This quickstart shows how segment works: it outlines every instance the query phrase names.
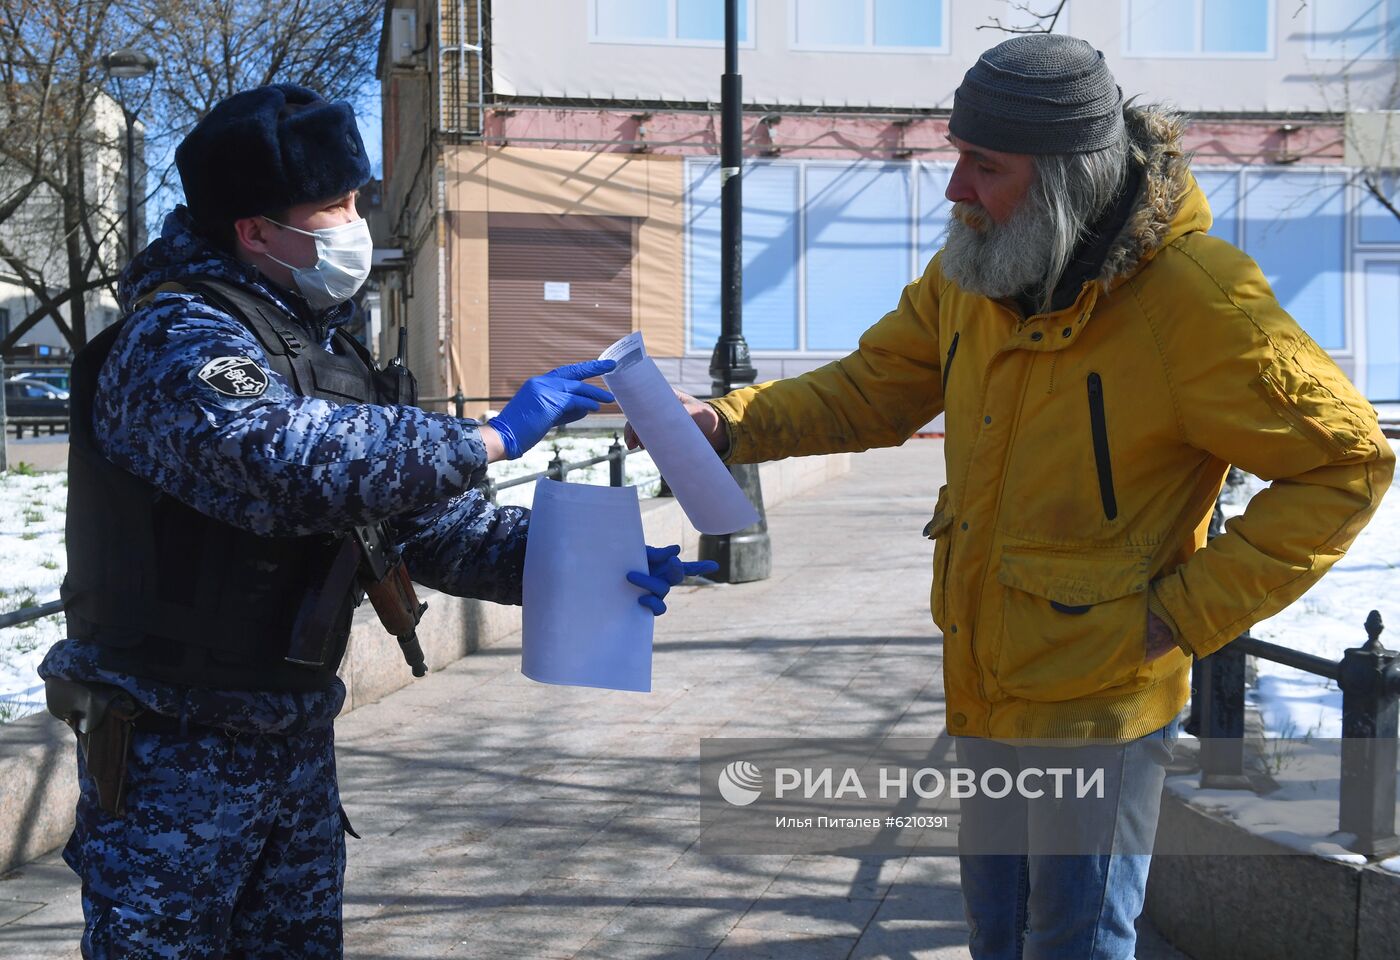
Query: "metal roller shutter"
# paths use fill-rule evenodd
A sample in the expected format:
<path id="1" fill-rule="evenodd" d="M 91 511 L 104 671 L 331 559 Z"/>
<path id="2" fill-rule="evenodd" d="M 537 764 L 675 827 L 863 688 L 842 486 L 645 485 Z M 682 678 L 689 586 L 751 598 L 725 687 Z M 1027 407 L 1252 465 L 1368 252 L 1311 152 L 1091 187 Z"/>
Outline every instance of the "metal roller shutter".
<path id="1" fill-rule="evenodd" d="M 632 330 L 632 271 L 634 222 L 631 218 L 575 215 L 493 214 L 488 217 L 490 378 L 492 396 L 504 397 L 513 394 L 525 379 L 560 365 L 596 358 L 603 349 Z"/>

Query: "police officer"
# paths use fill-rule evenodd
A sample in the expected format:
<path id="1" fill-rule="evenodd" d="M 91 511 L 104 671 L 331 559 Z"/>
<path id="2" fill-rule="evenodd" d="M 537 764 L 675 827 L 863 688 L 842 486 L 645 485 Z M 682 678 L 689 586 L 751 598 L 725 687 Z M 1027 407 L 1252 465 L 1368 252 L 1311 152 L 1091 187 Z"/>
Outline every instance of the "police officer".
<path id="1" fill-rule="evenodd" d="M 75 361 L 65 587 L 70 637 L 54 646 L 41 666 L 52 708 L 79 731 L 80 801 L 65 859 L 82 880 L 84 957 L 340 956 L 345 817 L 338 800 L 331 728 L 346 693 L 336 674 L 359 593 L 342 574 L 347 530 L 379 524 L 418 582 L 453 595 L 519 604 L 529 511 L 492 505 L 474 490 L 492 460 L 519 456 L 555 425 L 578 419 L 612 397 L 586 380 L 612 369 L 609 361 L 583 363 L 531 379 L 489 425 L 433 413 L 399 402 L 362 348 L 341 330 L 355 309 L 350 299 L 368 275 L 372 243 L 355 199 L 370 170 L 351 107 L 289 84 L 237 93 L 217 105 L 177 148 L 176 161 L 188 203 L 167 215 L 161 236 L 134 259 L 120 282 L 125 321 L 94 339 Z M 649 571 L 630 574 L 642 604 L 660 615 L 668 587 L 706 566 L 680 563 L 675 548 L 648 549 Z M 310 633 L 309 655 L 287 656 Z"/>

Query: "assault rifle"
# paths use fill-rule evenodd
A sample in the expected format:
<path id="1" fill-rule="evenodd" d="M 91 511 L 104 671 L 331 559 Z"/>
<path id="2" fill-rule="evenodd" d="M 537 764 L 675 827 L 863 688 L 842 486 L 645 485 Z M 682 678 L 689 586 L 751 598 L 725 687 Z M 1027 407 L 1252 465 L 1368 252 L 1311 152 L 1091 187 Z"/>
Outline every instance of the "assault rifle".
<path id="1" fill-rule="evenodd" d="M 324 666 L 329 651 L 328 646 L 337 617 L 348 593 L 357 586 L 367 595 L 384 628 L 398 639 L 404 658 L 416 678 L 428 672 L 415 630 L 428 606 L 417 599 L 409 573 L 384 522 L 372 525 L 358 526 L 334 545 L 336 551 L 319 586 L 311 591 L 297 615 L 286 660 L 311 667 Z M 407 329 L 400 326 L 398 353 L 376 377 L 382 391 L 393 404 L 414 404 L 417 390 L 406 365 Z"/>

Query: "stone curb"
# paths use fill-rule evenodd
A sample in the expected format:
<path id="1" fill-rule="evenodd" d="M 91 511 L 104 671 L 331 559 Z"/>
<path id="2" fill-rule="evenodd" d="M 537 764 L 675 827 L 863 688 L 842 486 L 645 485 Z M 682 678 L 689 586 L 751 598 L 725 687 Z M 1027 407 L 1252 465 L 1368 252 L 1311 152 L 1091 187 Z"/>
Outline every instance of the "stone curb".
<path id="1" fill-rule="evenodd" d="M 1179 950 L 1198 958 L 1228 957 L 1232 960 L 1275 960 L 1282 957 L 1306 957 L 1312 960 L 1390 960 L 1400 942 L 1400 875 L 1369 865 L 1346 863 L 1293 851 L 1192 806 L 1167 790 L 1163 795 L 1154 857 L 1149 875 L 1145 912 L 1162 935 Z M 1220 850 L 1220 855 L 1174 855 L 1173 849 Z"/>
<path id="2" fill-rule="evenodd" d="M 0 875 L 64 844 L 71 830 L 78 786 L 73 775 L 73 739 L 65 726 L 45 713 L 0 725 Z M 443 595 L 420 588 L 420 597 L 430 605 L 418 632 L 429 669 L 437 670 L 479 648 L 507 638 L 520 629 L 520 609 Z M 356 612 L 349 651 L 340 672 L 347 685 L 346 711 L 371 703 L 413 681 L 394 640 L 383 631 L 367 603 Z M 765 503 L 770 506 L 850 472 L 850 455 L 798 458 L 761 466 Z M 655 499 L 642 502 L 643 525 L 648 542 L 654 545 L 680 543 L 684 555 L 693 557 L 699 537 L 673 499 Z"/>

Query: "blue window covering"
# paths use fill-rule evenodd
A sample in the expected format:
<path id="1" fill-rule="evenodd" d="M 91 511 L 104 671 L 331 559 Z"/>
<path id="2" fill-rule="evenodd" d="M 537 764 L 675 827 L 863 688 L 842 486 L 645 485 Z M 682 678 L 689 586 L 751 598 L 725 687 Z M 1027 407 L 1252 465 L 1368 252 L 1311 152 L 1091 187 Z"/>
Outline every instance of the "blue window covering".
<path id="1" fill-rule="evenodd" d="M 942 45 L 942 20 L 939 0 L 874 0 L 874 45 L 879 46 L 916 47 L 938 47 Z"/>
<path id="2" fill-rule="evenodd" d="M 1196 0 L 1128 0 L 1128 36 L 1129 50 L 1134 54 L 1188 53 L 1193 51 L 1195 44 Z"/>
<path id="3" fill-rule="evenodd" d="M 1207 52 L 1242 53 L 1266 53 L 1269 48 L 1269 7 L 1271 0 L 1202 0 L 1202 48 Z"/>
<path id="4" fill-rule="evenodd" d="M 1313 28 L 1311 52 L 1314 57 L 1338 59 L 1394 57 L 1400 54 L 1400 0 L 1326 0 L 1310 4 L 1313 10 Z"/>
<path id="5" fill-rule="evenodd" d="M 1283 307 L 1327 350 L 1345 349 L 1345 233 L 1344 180 L 1341 176 L 1314 172 L 1250 172 L 1245 200 L 1244 249 L 1257 261 Z"/>
<path id="6" fill-rule="evenodd" d="M 1358 240 L 1364 244 L 1400 244 L 1400 218 L 1385 208 L 1363 183 L 1357 186 L 1361 197 L 1357 214 L 1360 219 Z M 1394 206 L 1400 206 L 1400 174 L 1377 177 L 1377 185 Z"/>
<path id="7" fill-rule="evenodd" d="M 724 41 L 724 0 L 677 0 L 677 38 L 685 40 Z M 738 30 L 739 43 L 747 43 L 748 0 L 738 0 L 737 6 Z"/>
<path id="8" fill-rule="evenodd" d="M 1209 234 L 1236 245 L 1240 243 L 1238 232 L 1239 214 L 1239 174 L 1232 170 L 1214 170 L 1198 167 L 1192 171 L 1206 197 L 1214 219 Z"/>
<path id="9" fill-rule="evenodd" d="M 668 37 L 669 0 L 596 0 L 596 32 L 598 36 L 613 39 L 664 39 Z"/>
<path id="10" fill-rule="evenodd" d="M 1364 264 L 1365 321 L 1367 334 L 1366 351 L 1366 395 L 1372 401 L 1400 401 L 1400 260 L 1372 260 Z"/>
<path id="11" fill-rule="evenodd" d="M 866 3 L 861 0 L 791 0 L 795 5 L 796 29 L 796 41 L 799 46 L 866 46 Z"/>
<path id="12" fill-rule="evenodd" d="M 918 264 L 921 272 L 945 242 L 952 203 L 946 199 L 945 194 L 953 167 L 947 164 L 921 163 L 918 168 Z"/>
<path id="13" fill-rule="evenodd" d="M 798 195 L 800 167 L 791 164 L 751 163 L 745 165 L 743 184 L 743 327 L 748 346 L 755 350 L 795 350 L 798 346 L 798 307 L 797 268 L 799 254 Z M 709 351 L 720 333 L 720 249 L 721 221 L 719 165 L 712 162 L 689 162 L 688 171 L 690 198 L 689 220 L 690 348 L 695 351 Z"/>
<path id="14" fill-rule="evenodd" d="M 839 166 L 813 165 L 807 167 L 806 264 L 807 347 L 811 350 L 847 350 L 855 347 L 862 332 L 897 303 L 898 291 L 911 280 L 910 196 L 910 166 L 906 164 L 844 164 Z"/>
<path id="15" fill-rule="evenodd" d="M 1170 54 L 1265 54 L 1270 48 L 1270 4 L 1277 0 L 1128 0 L 1128 48 L 1133 55 Z"/>

